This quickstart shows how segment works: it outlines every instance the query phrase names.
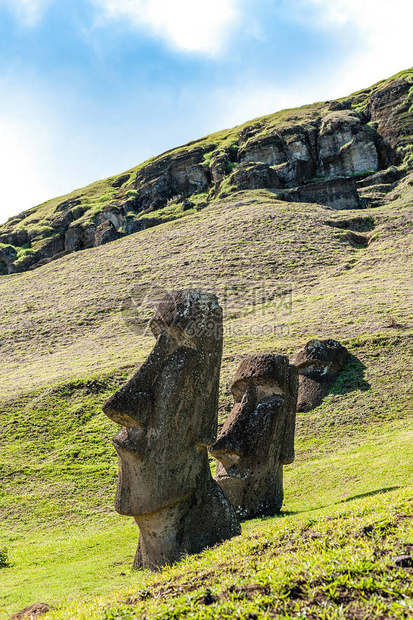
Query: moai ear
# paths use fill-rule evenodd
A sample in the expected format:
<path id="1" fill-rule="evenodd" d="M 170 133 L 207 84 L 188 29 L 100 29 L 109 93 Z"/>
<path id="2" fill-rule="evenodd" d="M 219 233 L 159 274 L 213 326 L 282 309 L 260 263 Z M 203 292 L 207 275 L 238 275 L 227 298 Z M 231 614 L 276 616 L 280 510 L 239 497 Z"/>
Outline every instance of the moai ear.
<path id="1" fill-rule="evenodd" d="M 159 420 L 168 418 L 172 411 L 176 411 L 178 417 L 182 401 L 191 397 L 188 394 L 188 379 L 190 383 L 192 389 L 192 383 L 191 379 L 197 361 L 198 353 L 196 350 L 188 347 L 179 346 L 168 358 L 163 368 L 163 372 L 157 378 L 153 387 L 154 411 L 151 421 L 151 426 L 157 425 Z"/>
<path id="2" fill-rule="evenodd" d="M 286 385 L 285 402 L 285 420 L 284 433 L 280 457 L 281 464 L 289 464 L 293 462 L 295 457 L 294 442 L 295 432 L 298 384 L 298 370 L 294 365 L 290 364 L 288 368 L 288 372 Z"/>
<path id="3" fill-rule="evenodd" d="M 210 446 L 215 442 L 217 437 L 218 423 L 219 384 L 222 350 L 222 342 L 220 342 L 217 352 L 203 351 L 198 360 L 196 388 L 197 393 L 196 400 L 199 404 L 200 410 L 196 439 L 197 444 L 202 448 Z"/>

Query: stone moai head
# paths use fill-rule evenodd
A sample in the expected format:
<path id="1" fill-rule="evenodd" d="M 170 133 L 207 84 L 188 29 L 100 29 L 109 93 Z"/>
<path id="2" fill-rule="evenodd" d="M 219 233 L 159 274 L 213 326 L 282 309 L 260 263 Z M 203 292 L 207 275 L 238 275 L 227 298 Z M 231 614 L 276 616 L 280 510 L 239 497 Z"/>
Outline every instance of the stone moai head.
<path id="1" fill-rule="evenodd" d="M 231 502 L 240 518 L 250 518 L 261 515 L 272 515 L 280 510 L 283 498 L 282 466 L 294 461 L 294 444 L 295 418 L 298 381 L 296 368 L 290 364 L 286 356 L 267 354 L 247 358 L 240 364 L 231 388 L 235 402 L 234 406 L 224 425 L 216 443 L 210 448 L 210 452 L 219 462 L 217 466 L 216 480 Z"/>
<path id="2" fill-rule="evenodd" d="M 239 526 L 229 503 L 212 480 L 209 468 L 207 447 L 216 440 L 219 379 L 222 350 L 222 311 L 215 296 L 204 292 L 187 290 L 168 294 L 161 301 L 150 324 L 156 343 L 148 358 L 132 378 L 107 401 L 103 408 L 105 415 L 124 427 L 113 439 L 119 462 L 119 478 L 114 507 L 121 514 L 134 516 L 140 528 L 140 539 L 134 567 L 154 567 L 174 562 L 185 553 L 193 553 L 239 532 Z M 203 523 L 198 513 L 202 508 L 206 519 Z"/>
<path id="3" fill-rule="evenodd" d="M 347 357 L 348 353 L 347 349 L 337 341 L 331 339 L 325 340 L 319 340 L 315 339 L 308 342 L 303 350 L 296 355 L 294 361 L 299 373 L 299 385 L 297 405 L 297 411 L 302 412 L 306 412 L 312 410 L 320 404 L 337 378 L 338 373 L 342 368 Z"/>

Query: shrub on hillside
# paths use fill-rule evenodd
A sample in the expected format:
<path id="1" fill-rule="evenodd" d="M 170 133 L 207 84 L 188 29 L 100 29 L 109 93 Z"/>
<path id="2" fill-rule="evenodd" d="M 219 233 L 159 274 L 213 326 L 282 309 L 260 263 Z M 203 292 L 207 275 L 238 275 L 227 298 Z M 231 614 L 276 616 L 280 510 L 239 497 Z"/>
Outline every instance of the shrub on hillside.
<path id="1" fill-rule="evenodd" d="M 5 546 L 1 546 L 3 547 L 0 547 L 0 569 L 3 568 L 10 566 L 10 564 L 8 552 L 7 548 Z"/>

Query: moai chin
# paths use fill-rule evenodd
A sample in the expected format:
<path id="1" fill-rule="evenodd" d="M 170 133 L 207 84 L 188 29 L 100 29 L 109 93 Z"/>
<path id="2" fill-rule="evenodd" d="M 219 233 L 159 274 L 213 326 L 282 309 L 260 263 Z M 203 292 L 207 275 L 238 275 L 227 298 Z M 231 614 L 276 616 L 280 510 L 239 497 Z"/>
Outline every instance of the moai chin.
<path id="1" fill-rule="evenodd" d="M 211 476 L 207 448 L 216 441 L 219 380 L 222 351 L 222 311 L 215 296 L 195 289 L 168 293 L 160 302 L 150 324 L 156 343 L 148 358 L 134 375 L 103 406 L 104 414 L 124 427 L 113 439 L 119 462 L 119 478 L 114 507 L 120 514 L 133 516 L 140 529 L 139 542 L 133 566 L 137 568 L 154 568 L 178 561 L 183 555 L 195 553 L 240 533 L 239 521 L 230 503 Z"/>
<path id="2" fill-rule="evenodd" d="M 210 448 L 210 452 L 218 461 L 215 479 L 231 502 L 240 518 L 244 519 L 265 515 L 273 515 L 280 511 L 283 500 L 283 465 L 294 461 L 294 443 L 295 421 L 298 381 L 297 371 L 286 356 L 267 354 L 248 357 L 240 364 L 231 388 L 235 404 L 221 431 L 216 443 Z"/>
<path id="3" fill-rule="evenodd" d="M 297 411 L 302 412 L 307 412 L 320 405 L 322 401 L 336 380 L 339 372 L 342 368 L 347 357 L 348 353 L 347 349 L 339 342 L 332 339 L 322 340 L 315 339 L 308 341 L 303 350 L 296 355 L 294 361 L 299 373 L 299 383 L 297 407 Z"/>

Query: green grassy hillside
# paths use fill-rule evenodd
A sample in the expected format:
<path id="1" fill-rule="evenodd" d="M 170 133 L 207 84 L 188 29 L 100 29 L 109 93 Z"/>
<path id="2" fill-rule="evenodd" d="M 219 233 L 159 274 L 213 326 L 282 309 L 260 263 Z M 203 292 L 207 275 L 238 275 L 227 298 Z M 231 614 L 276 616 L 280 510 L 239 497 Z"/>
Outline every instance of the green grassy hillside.
<path id="1" fill-rule="evenodd" d="M 220 411 L 222 418 L 230 405 L 228 384 L 242 356 L 256 350 L 291 354 L 313 336 L 337 338 L 346 344 L 351 354 L 343 373 L 322 405 L 313 412 L 298 415 L 296 464 L 286 469 L 286 513 L 305 512 L 336 504 L 358 495 L 410 484 L 412 472 L 410 449 L 413 426 L 411 370 L 412 346 L 411 288 L 412 218 L 411 185 L 407 179 L 402 196 L 377 209 L 342 213 L 311 204 L 288 204 L 278 201 L 267 191 L 245 192 L 174 223 L 168 223 L 98 248 L 71 255 L 33 272 L 9 276 L 0 280 L 3 359 L 1 389 L 1 542 L 8 548 L 11 566 L 1 569 L 3 616 L 36 600 L 51 602 L 113 592 L 123 586 L 140 590 L 150 577 L 129 571 L 138 532 L 129 519 L 121 518 L 111 509 L 118 465 L 109 439 L 116 427 L 99 411 L 103 401 L 150 351 L 153 338 L 131 330 L 130 318 L 120 308 L 137 283 L 148 280 L 172 288 L 196 285 L 225 295 L 225 340 Z M 355 248 L 348 228 L 367 229 L 371 244 Z M 288 525 L 280 518 L 265 521 L 265 527 L 275 538 L 295 521 Z M 247 293 L 253 289 L 276 291 L 275 298 L 262 304 Z M 261 537 L 261 521 L 245 524 L 245 530 Z M 219 550 L 188 562 L 206 564 Z M 285 292 L 292 286 L 292 308 Z M 79 611 L 79 617 L 89 617 L 89 612 Z"/>
<path id="2" fill-rule="evenodd" d="M 407 174 L 376 208 L 338 211 L 315 204 L 282 202 L 270 190 L 236 192 L 186 216 L 96 248 L 73 253 L 36 270 L 0 277 L 0 343 L 2 356 L 0 391 L 0 620 L 34 602 L 43 601 L 56 607 L 49 618 L 110 620 L 140 618 L 216 617 L 229 618 L 413 618 L 412 569 L 395 565 L 394 557 L 413 549 L 412 514 L 412 456 L 413 419 L 411 363 L 413 350 L 412 288 L 413 220 L 413 174 Z M 102 403 L 145 358 L 155 342 L 145 331 L 151 307 L 142 303 L 142 292 L 152 285 L 158 289 L 195 287 L 216 292 L 224 308 L 225 332 L 220 401 L 221 422 L 231 406 L 229 384 L 242 357 L 258 350 L 292 355 L 312 337 L 339 339 L 351 353 L 341 374 L 320 408 L 298 415 L 295 464 L 285 468 L 285 505 L 280 517 L 244 522 L 242 536 L 155 574 L 129 570 L 139 534 L 131 519 L 119 517 L 112 507 L 117 471 L 116 455 L 109 439 L 117 429 L 101 412 Z"/>

